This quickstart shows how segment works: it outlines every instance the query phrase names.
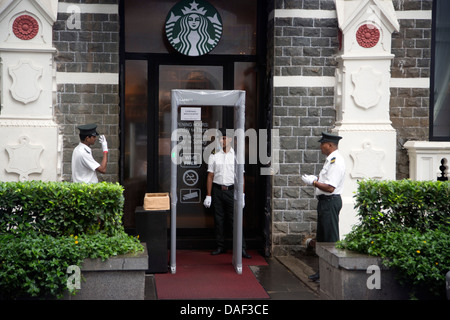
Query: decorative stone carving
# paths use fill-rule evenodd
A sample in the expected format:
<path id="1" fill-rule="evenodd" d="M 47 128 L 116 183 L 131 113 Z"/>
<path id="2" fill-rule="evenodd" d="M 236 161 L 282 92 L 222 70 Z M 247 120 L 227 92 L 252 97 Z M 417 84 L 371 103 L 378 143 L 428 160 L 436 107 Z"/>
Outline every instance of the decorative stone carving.
<path id="1" fill-rule="evenodd" d="M 371 24 L 365 24 L 361 26 L 357 29 L 356 35 L 356 39 L 358 43 L 361 47 L 368 48 L 374 47 L 378 42 L 380 38 L 380 32 L 379 30 L 375 25 Z"/>
<path id="2" fill-rule="evenodd" d="M 353 160 L 353 168 L 351 174 L 352 178 L 382 178 L 383 174 L 382 165 L 385 154 L 385 152 L 380 150 L 374 150 L 372 147 L 371 142 L 365 141 L 363 144 L 363 149 L 357 151 L 353 150 L 350 154 Z"/>
<path id="3" fill-rule="evenodd" d="M 369 66 L 363 66 L 356 72 L 352 73 L 352 81 L 354 85 L 354 89 L 352 95 L 354 99 L 356 105 L 364 109 L 368 109 L 377 105 L 382 97 L 382 93 L 380 88 L 382 83 L 382 73 Z"/>
<path id="4" fill-rule="evenodd" d="M 53 60 L 56 50 L 53 45 L 53 26 L 57 19 L 60 0 L 0 0 L 0 147 L 0 181 L 32 180 L 37 179 L 44 181 L 57 181 L 61 179 L 62 169 L 62 157 L 63 137 L 59 127 L 54 118 L 54 107 L 56 103 L 56 65 Z"/>
<path id="5" fill-rule="evenodd" d="M 32 17 L 29 15 L 22 15 L 18 17 L 17 17 L 14 22 L 12 27 L 13 31 L 13 32 L 16 36 L 17 37 L 22 40 L 29 40 L 34 38 L 37 34 L 39 30 L 39 25 L 36 19 Z"/>
<path id="6" fill-rule="evenodd" d="M 354 194 L 357 190 L 358 186 L 357 180 L 363 178 L 396 179 L 396 131 L 392 126 L 389 109 L 390 97 L 390 68 L 394 55 L 391 51 L 392 33 L 401 29 L 396 16 L 393 0 L 335 0 L 338 25 L 342 33 L 342 46 L 336 57 L 340 71 L 336 71 L 336 90 L 339 104 L 336 105 L 336 126 L 332 131 L 344 138 L 339 144 L 339 149 L 345 160 L 348 170 L 342 195 L 343 203 L 339 221 L 339 228 L 341 236 L 351 231 L 351 225 L 358 223 L 357 214 L 354 208 Z M 373 147 L 380 146 L 379 150 Z"/>
<path id="7" fill-rule="evenodd" d="M 9 161 L 7 167 L 5 168 L 6 172 L 11 173 L 15 173 L 19 175 L 19 181 L 25 181 L 29 179 L 28 176 L 33 173 L 42 173 L 43 169 L 40 164 L 40 158 L 43 151 L 44 150 L 42 146 L 35 146 L 30 144 L 30 140 L 28 136 L 21 136 L 19 139 L 19 144 L 12 146 L 7 146 L 6 150 L 9 156 Z"/>
<path id="8" fill-rule="evenodd" d="M 43 68 L 33 65 L 32 62 L 27 59 L 21 59 L 17 65 L 13 67 L 9 67 L 9 73 L 13 81 L 10 90 L 12 95 L 14 99 L 25 104 L 37 100 L 42 90 L 39 85 L 39 80 L 42 76 L 43 72 Z"/>

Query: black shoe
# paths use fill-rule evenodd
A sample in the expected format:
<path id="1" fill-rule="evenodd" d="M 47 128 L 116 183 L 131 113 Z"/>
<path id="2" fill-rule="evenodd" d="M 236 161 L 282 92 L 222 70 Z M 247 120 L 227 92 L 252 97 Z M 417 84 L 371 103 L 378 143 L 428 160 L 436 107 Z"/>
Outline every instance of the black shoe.
<path id="1" fill-rule="evenodd" d="M 217 255 L 222 254 L 226 252 L 226 250 L 222 248 L 219 248 L 215 251 L 211 252 L 211 255 Z"/>
<path id="2" fill-rule="evenodd" d="M 247 258 L 245 259 L 250 259 L 253 257 L 247 253 L 246 250 L 243 249 L 242 252 L 242 257 Z"/>
<path id="3" fill-rule="evenodd" d="M 318 282 L 320 278 L 319 272 L 316 273 L 312 275 L 308 276 L 308 279 L 311 281 Z"/>

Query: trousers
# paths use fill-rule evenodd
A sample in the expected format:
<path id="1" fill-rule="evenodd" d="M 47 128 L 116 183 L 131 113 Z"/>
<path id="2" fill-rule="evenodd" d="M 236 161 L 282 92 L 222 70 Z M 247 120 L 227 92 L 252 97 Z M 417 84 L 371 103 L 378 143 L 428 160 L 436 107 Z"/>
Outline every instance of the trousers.
<path id="1" fill-rule="evenodd" d="M 229 230 L 233 230 L 234 208 L 234 190 L 222 190 L 217 187 L 213 187 L 212 192 L 212 198 L 211 206 L 213 210 L 214 214 L 215 232 L 216 243 L 218 248 L 225 249 L 225 228 L 229 228 Z M 246 240 L 242 239 L 242 248 L 245 249 L 246 247 L 245 241 Z"/>
<path id="2" fill-rule="evenodd" d="M 337 195 L 335 196 L 319 196 L 319 200 L 317 210 L 318 214 L 317 231 L 317 242 L 335 242 L 339 240 L 339 213 L 342 207 L 342 201 L 341 196 Z"/>

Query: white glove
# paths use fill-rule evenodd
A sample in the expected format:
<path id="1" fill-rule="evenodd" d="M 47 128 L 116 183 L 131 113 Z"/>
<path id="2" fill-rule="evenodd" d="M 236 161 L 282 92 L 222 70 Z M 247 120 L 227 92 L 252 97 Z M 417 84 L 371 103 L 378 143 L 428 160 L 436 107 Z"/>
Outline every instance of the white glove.
<path id="1" fill-rule="evenodd" d="M 99 138 L 99 142 L 100 142 L 102 146 L 103 152 L 106 152 L 104 151 L 108 152 L 108 148 L 106 139 L 104 135 L 101 135 Z"/>
<path id="2" fill-rule="evenodd" d="M 304 182 L 308 185 L 313 185 L 313 182 L 317 180 L 317 177 L 313 175 L 302 175 L 302 177 L 301 177 L 303 182 Z"/>
<path id="3" fill-rule="evenodd" d="M 243 193 L 242 195 L 242 199 L 243 209 L 245 206 L 245 193 Z M 234 196 L 234 200 L 237 201 L 236 194 L 238 193 L 235 193 Z"/>
<path id="4" fill-rule="evenodd" d="M 208 208 L 211 206 L 211 196 L 206 196 L 206 197 L 203 204 L 204 204 L 205 207 Z"/>

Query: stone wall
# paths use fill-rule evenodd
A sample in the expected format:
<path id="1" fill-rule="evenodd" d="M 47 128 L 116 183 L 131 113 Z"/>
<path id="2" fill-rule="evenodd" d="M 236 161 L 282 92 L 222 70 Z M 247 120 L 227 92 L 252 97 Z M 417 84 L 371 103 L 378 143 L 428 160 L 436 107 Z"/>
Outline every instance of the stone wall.
<path id="1" fill-rule="evenodd" d="M 63 150 L 63 171 L 62 178 L 67 181 L 71 181 L 71 157 L 73 149 L 79 142 L 79 132 L 76 127 L 81 124 L 92 123 L 98 123 L 98 132 L 105 135 L 108 141 L 109 155 L 107 174 L 99 174 L 99 180 L 114 182 L 119 181 L 119 87 L 118 83 L 119 61 L 119 20 L 118 11 L 111 13 L 111 8 L 118 4 L 118 0 L 107 1 L 103 0 L 91 1 L 84 0 L 80 1 L 59 1 L 58 19 L 54 26 L 53 33 L 53 39 L 54 45 L 57 50 L 55 57 L 57 75 L 57 98 L 55 110 L 55 117 L 64 135 Z M 75 5 L 79 10 L 79 16 L 75 16 L 65 11 L 63 5 Z M 100 145 L 96 144 L 93 148 L 94 157 L 99 163 L 102 156 Z M 99 12 L 99 6 L 94 6 L 97 3 L 110 5 L 106 13 Z M 77 72 L 83 76 L 81 81 L 70 81 L 70 77 L 77 79 Z M 115 74 L 117 78 L 116 83 L 106 80 Z M 78 27 L 74 22 L 79 18 L 81 23 Z"/>
<path id="2" fill-rule="evenodd" d="M 307 238 L 315 235 L 317 202 L 313 197 L 313 189 L 304 185 L 301 179 L 301 174 L 319 174 L 324 158 L 319 149 L 318 138 L 323 131 L 327 131 L 334 126 L 335 119 L 334 96 L 334 88 L 324 85 L 311 87 L 306 84 L 300 84 L 295 86 L 275 86 L 274 93 L 273 127 L 279 129 L 281 150 L 280 157 L 280 172 L 273 178 L 273 220 L 272 237 L 274 255 L 296 254 L 301 248 Z M 334 56 L 338 50 L 338 31 L 336 18 L 329 19 L 293 17 L 274 17 L 275 52 L 274 63 L 274 76 L 325 77 L 334 76 L 336 63 Z M 275 1 L 276 9 L 334 10 L 334 1 Z"/>
<path id="3" fill-rule="evenodd" d="M 397 131 L 397 179 L 409 178 L 409 161 L 407 153 L 403 146 L 408 140 L 428 140 L 429 136 L 429 99 L 430 93 L 429 88 L 411 88 L 391 88 L 390 116 L 394 127 Z M 396 55 L 392 63 L 392 77 L 409 79 L 426 78 L 430 78 L 431 44 L 431 19 L 399 19 L 400 27 L 400 31 L 393 34 L 392 47 L 392 53 Z M 396 10 L 401 11 L 416 10 L 423 11 L 432 9 L 432 0 L 424 0 L 422 1 L 394 1 L 394 6 Z"/>
<path id="4" fill-rule="evenodd" d="M 333 0 L 310 1 L 306 0 L 277 0 L 273 11 L 274 43 L 273 73 L 275 77 L 273 107 L 273 127 L 279 129 L 281 142 L 280 171 L 273 179 L 273 202 L 272 235 L 273 251 L 274 255 L 297 254 L 304 250 L 304 240 L 316 233 L 316 201 L 313 197 L 313 189 L 304 185 L 301 181 L 301 174 L 319 174 L 324 160 L 317 141 L 322 131 L 329 131 L 335 126 L 334 77 L 337 64 L 335 57 L 339 49 L 337 19 L 335 13 L 335 4 Z M 392 125 L 397 131 L 397 179 L 408 178 L 409 172 L 409 160 L 403 145 L 407 140 L 428 140 L 429 88 L 423 85 L 416 87 L 416 83 L 422 83 L 420 78 L 427 80 L 430 75 L 431 18 L 416 18 L 408 13 L 399 19 L 400 31 L 393 34 L 392 51 L 395 55 L 391 67 L 393 81 L 391 85 L 390 113 Z M 394 1 L 395 11 L 431 11 L 432 0 L 414 1 Z"/>

